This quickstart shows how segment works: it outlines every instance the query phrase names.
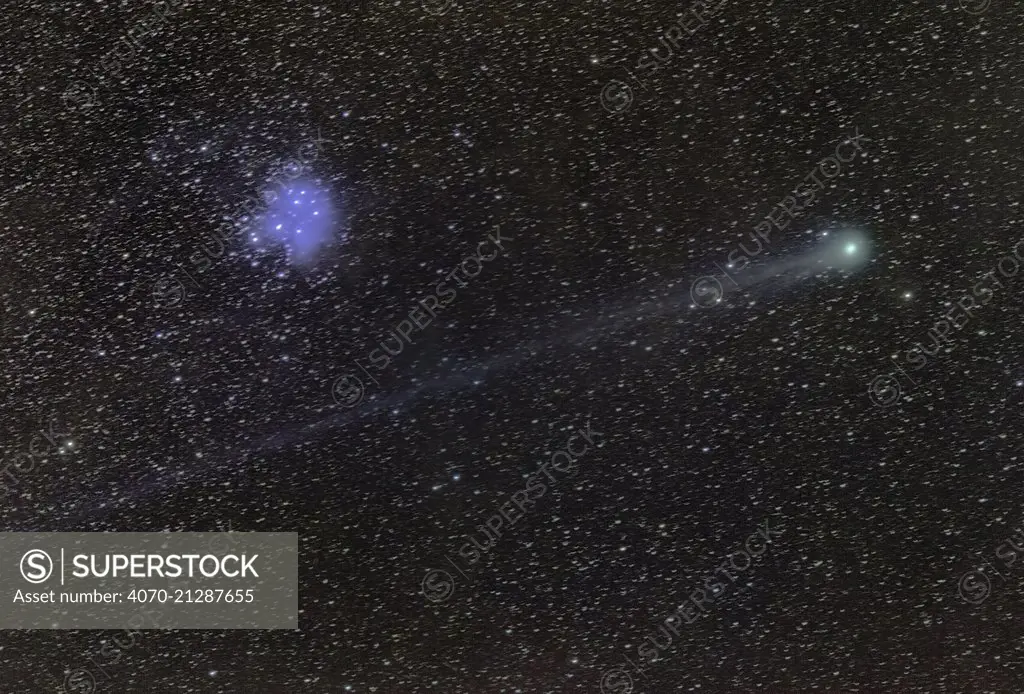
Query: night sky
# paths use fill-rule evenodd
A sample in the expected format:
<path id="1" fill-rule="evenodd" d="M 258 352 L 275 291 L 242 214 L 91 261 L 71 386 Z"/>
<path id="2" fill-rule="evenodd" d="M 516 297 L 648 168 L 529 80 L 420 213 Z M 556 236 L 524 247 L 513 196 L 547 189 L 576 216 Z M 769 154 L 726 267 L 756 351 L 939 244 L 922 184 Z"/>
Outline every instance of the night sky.
<path id="1" fill-rule="evenodd" d="M 926 2 L 548 2 L 223 0 L 217 3 L 97 1 L 5 7 L 0 127 L 3 399 L 0 522 L 5 531 L 299 532 L 300 628 L 296 631 L 145 631 L 114 647 L 115 631 L 6 631 L 0 639 L 1 693 L 316 693 L 1019 692 L 1024 669 L 1021 618 L 1024 601 L 1021 419 L 1024 415 L 1024 233 L 1020 6 L 1006 0 Z"/>

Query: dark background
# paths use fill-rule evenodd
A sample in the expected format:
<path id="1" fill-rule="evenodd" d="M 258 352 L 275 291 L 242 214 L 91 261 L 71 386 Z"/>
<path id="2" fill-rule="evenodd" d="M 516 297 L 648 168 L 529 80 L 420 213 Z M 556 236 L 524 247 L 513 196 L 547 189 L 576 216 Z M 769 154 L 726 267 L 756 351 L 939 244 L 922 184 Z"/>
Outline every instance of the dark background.
<path id="1" fill-rule="evenodd" d="M 118 632 L 6 632 L 0 643 L 0 692 L 56 692 L 75 671 L 90 670 L 98 692 L 599 692 L 600 680 L 767 518 L 784 533 L 729 594 L 683 632 L 636 692 L 1018 691 L 1022 578 L 1009 568 L 979 607 L 957 595 L 958 579 L 1013 534 L 1020 523 L 1021 281 L 1012 278 L 891 408 L 873 405 L 866 387 L 1021 239 L 1020 7 L 1000 0 L 976 15 L 954 2 L 728 3 L 647 80 L 630 109 L 615 116 L 601 107 L 601 87 L 625 73 L 687 7 L 684 3 L 467 3 L 434 17 L 415 3 L 224 2 L 184 4 L 100 92 L 93 109 L 68 108 L 60 96 L 151 9 L 142 3 L 22 4 L 5 9 L 0 143 L 4 410 L 0 422 L 6 462 L 52 417 L 72 432 L 73 448 L 42 458 L 4 497 L 0 518 L 6 531 L 295 531 L 301 535 L 299 632 L 147 632 L 114 663 L 99 651 Z M 268 174 L 319 133 L 330 142 L 313 167 L 343 206 L 347 239 L 302 271 L 236 243 L 174 307 L 157 305 L 152 291 Z M 709 310 L 690 308 L 689 283 L 709 272 L 855 128 L 871 141 L 770 252 L 781 256 L 806 250 L 825 227 L 852 223 L 872 235 L 875 255 L 858 274 L 814 277 L 771 295 L 732 297 Z M 439 606 L 424 599 L 419 582 L 458 548 L 588 417 L 606 437 L 571 483 L 556 485 Z M 498 224 L 513 241 L 389 367 L 372 399 L 349 411 L 332 402 L 331 387 Z"/>

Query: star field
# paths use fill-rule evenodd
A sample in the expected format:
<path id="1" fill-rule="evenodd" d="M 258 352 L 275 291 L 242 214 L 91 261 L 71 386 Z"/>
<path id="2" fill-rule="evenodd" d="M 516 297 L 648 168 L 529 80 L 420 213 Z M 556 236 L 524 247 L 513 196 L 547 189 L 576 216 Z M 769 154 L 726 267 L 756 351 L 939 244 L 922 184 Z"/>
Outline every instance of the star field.
<path id="1" fill-rule="evenodd" d="M 1024 415 L 1021 103 L 1020 7 L 996 0 L 790 3 L 468 3 L 461 0 L 325 2 L 13 4 L 6 12 L 0 203 L 3 393 L 0 522 L 5 531 L 296 531 L 300 538 L 299 631 L 143 631 L 125 648 L 111 631 L 6 631 L 0 644 L 0 693 L 305 693 L 1016 692 L 1023 673 L 1018 633 L 1023 601 L 1020 419 Z"/>

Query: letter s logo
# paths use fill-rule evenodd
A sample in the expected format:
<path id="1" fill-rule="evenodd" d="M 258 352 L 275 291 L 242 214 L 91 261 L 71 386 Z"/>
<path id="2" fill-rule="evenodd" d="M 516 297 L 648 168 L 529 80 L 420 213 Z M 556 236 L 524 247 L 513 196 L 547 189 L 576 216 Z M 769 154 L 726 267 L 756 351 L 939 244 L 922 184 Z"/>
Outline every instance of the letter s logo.
<path id="1" fill-rule="evenodd" d="M 24 554 L 20 563 L 20 568 L 22 575 L 26 581 L 35 584 L 39 584 L 44 582 L 49 579 L 52 574 L 53 568 L 53 563 L 51 558 L 45 551 L 34 549 Z"/>

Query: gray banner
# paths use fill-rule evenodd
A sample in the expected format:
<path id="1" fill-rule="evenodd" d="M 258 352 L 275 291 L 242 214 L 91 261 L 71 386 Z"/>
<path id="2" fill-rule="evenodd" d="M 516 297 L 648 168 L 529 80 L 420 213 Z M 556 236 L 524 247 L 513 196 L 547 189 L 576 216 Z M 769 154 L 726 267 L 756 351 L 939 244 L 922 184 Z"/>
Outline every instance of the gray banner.
<path id="1" fill-rule="evenodd" d="M 0 533 L 0 629 L 298 629 L 298 533 L 228 533 Z"/>

